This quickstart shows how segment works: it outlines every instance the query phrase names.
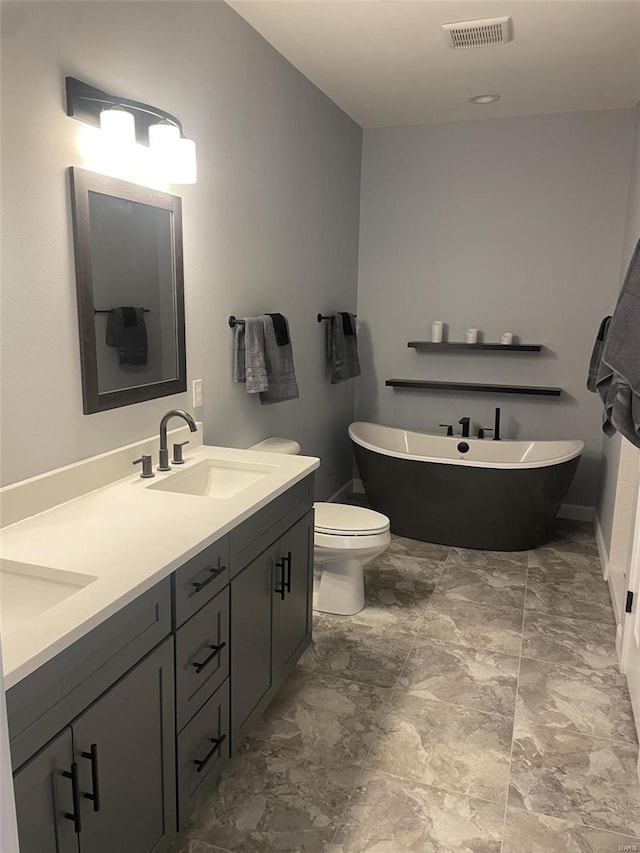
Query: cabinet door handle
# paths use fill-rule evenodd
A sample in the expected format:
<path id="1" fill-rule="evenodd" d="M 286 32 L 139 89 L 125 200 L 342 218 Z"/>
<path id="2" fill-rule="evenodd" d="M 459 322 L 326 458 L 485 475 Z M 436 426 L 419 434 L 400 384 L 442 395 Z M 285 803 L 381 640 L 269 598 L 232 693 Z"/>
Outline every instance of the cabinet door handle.
<path id="1" fill-rule="evenodd" d="M 99 774 L 98 769 L 98 755 L 97 744 L 93 743 L 90 747 L 90 752 L 81 752 L 82 757 L 91 760 L 92 794 L 84 793 L 83 796 L 93 802 L 93 812 L 100 812 Z"/>
<path id="2" fill-rule="evenodd" d="M 280 571 L 280 586 L 274 588 L 274 592 L 280 595 L 281 600 L 284 600 L 286 595 L 285 568 L 287 558 L 284 557 L 277 561 L 276 562 L 276 566 Z"/>
<path id="3" fill-rule="evenodd" d="M 191 666 L 194 666 L 197 674 L 199 674 L 220 652 L 226 645 L 226 642 L 222 642 L 221 644 L 217 645 L 210 645 L 207 647 L 213 650 L 210 655 L 207 656 L 204 661 L 200 662 L 192 662 Z"/>
<path id="4" fill-rule="evenodd" d="M 226 735 L 223 735 L 218 738 L 211 738 L 210 740 L 213 745 L 212 749 L 207 754 L 203 760 L 193 760 L 197 768 L 196 772 L 200 773 L 211 759 L 221 745 L 226 739 Z"/>
<path id="5" fill-rule="evenodd" d="M 215 568 L 211 568 L 208 570 L 210 574 L 204 581 L 192 582 L 192 585 L 196 593 L 199 592 L 214 580 L 220 574 L 225 570 L 225 566 Z"/>
<path id="6" fill-rule="evenodd" d="M 64 771 L 62 774 L 63 777 L 71 779 L 72 787 L 72 792 L 73 812 L 65 812 L 65 818 L 73 821 L 76 834 L 80 834 L 81 830 L 81 819 L 78 774 L 78 766 L 76 762 L 72 762 L 70 771 Z"/>
<path id="7" fill-rule="evenodd" d="M 291 593 L 292 562 L 292 553 L 293 552 L 289 551 L 286 558 L 283 558 L 286 560 L 287 572 L 287 579 L 284 585 L 287 593 Z"/>

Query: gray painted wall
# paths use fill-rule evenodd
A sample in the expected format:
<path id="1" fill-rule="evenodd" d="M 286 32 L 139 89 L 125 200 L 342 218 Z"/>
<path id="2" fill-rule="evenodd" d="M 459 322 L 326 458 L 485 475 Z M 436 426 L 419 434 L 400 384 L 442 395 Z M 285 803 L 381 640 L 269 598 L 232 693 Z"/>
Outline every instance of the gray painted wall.
<path id="1" fill-rule="evenodd" d="M 611 309 L 611 292 L 618 280 L 627 198 L 635 116 L 632 109 L 600 112 L 512 118 L 469 123 L 365 130 L 363 146 L 358 312 L 361 329 L 363 376 L 356 393 L 356 418 L 394 426 L 437 431 L 439 423 L 455 423 L 463 416 L 471 416 L 474 426 L 492 426 L 494 406 L 502 407 L 504 437 L 540 438 L 582 438 L 586 450 L 567 502 L 595 505 L 602 455 L 599 401 L 585 390 L 585 379 L 594 337 L 602 316 Z M 525 342 L 543 343 L 548 349 L 543 355 L 462 354 L 434 355 L 407 349 L 408 339 L 429 339 L 432 319 L 448 322 L 450 339 L 463 339 L 467 326 L 483 330 L 486 340 L 499 340 L 500 332 L 511 331 Z M 383 385 L 389 377 L 561 386 L 567 393 L 560 401 L 503 396 L 396 391 Z"/>
<path id="2" fill-rule="evenodd" d="M 204 378 L 205 408 L 194 413 L 206 422 L 205 441 L 243 447 L 270 434 L 294 437 L 306 452 L 323 457 L 318 492 L 323 498 L 337 489 L 350 477 L 351 455 L 345 430 L 353 415 L 353 385 L 330 386 L 324 359 L 324 329 L 314 321 L 317 311 L 356 309 L 361 130 L 224 3 L 139 2 L 2 3 L 2 442 L 2 483 L 9 483 L 155 433 L 162 413 L 175 405 L 192 410 L 190 393 L 87 416 L 82 414 L 73 257 L 67 166 L 83 164 L 75 146 L 80 125 L 64 113 L 64 76 L 70 74 L 102 88 L 159 106 L 181 118 L 187 134 L 198 142 L 198 184 L 174 190 L 183 196 L 188 380 Z M 301 399 L 265 408 L 231 381 L 232 337 L 226 318 L 279 310 L 289 315 Z"/>
<path id="3" fill-rule="evenodd" d="M 635 142 L 629 190 L 625 233 L 619 282 L 610 298 L 611 312 L 615 303 L 615 298 L 624 278 L 633 251 L 640 236 L 640 103 L 636 110 Z M 604 543 L 608 553 L 610 552 L 612 536 L 618 468 L 621 448 L 620 436 L 616 433 L 611 439 L 603 435 L 603 475 L 598 504 L 598 514 Z"/>

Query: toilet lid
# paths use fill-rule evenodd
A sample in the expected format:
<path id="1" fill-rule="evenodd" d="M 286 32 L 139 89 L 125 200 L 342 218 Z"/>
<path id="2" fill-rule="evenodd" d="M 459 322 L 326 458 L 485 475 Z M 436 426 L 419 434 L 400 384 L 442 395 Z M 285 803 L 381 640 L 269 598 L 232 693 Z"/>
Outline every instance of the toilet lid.
<path id="1" fill-rule="evenodd" d="M 315 530 L 320 533 L 351 536 L 358 535 L 371 535 L 388 531 L 390 526 L 389 519 L 384 515 L 375 511 L 357 506 L 335 503 L 321 503 L 314 503 L 315 515 Z"/>

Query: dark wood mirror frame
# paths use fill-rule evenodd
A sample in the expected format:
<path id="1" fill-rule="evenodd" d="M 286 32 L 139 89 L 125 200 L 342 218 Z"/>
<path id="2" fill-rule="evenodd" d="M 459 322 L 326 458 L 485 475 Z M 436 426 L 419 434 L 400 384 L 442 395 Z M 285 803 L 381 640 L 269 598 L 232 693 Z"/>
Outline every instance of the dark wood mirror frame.
<path id="1" fill-rule="evenodd" d="M 74 167 L 69 168 L 70 173 L 74 239 L 83 400 L 83 412 L 89 414 L 187 391 L 186 372 L 182 222 L 181 198 L 173 195 Z M 89 198 L 90 191 L 166 210 L 172 214 L 172 245 L 177 368 L 176 378 L 100 393 L 98 383 L 97 344 L 90 233 Z"/>

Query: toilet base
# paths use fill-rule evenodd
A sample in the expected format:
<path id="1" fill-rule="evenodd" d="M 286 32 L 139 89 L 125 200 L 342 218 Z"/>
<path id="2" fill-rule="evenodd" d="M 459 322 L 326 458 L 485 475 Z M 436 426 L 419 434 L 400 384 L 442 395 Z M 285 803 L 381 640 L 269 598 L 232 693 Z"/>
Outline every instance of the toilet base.
<path id="1" fill-rule="evenodd" d="M 328 560 L 322 562 L 317 598 L 314 602 L 314 609 L 324 613 L 346 616 L 355 615 L 363 609 L 365 603 L 364 584 L 364 574 L 362 560 L 356 559 L 343 558 L 335 561 Z"/>

